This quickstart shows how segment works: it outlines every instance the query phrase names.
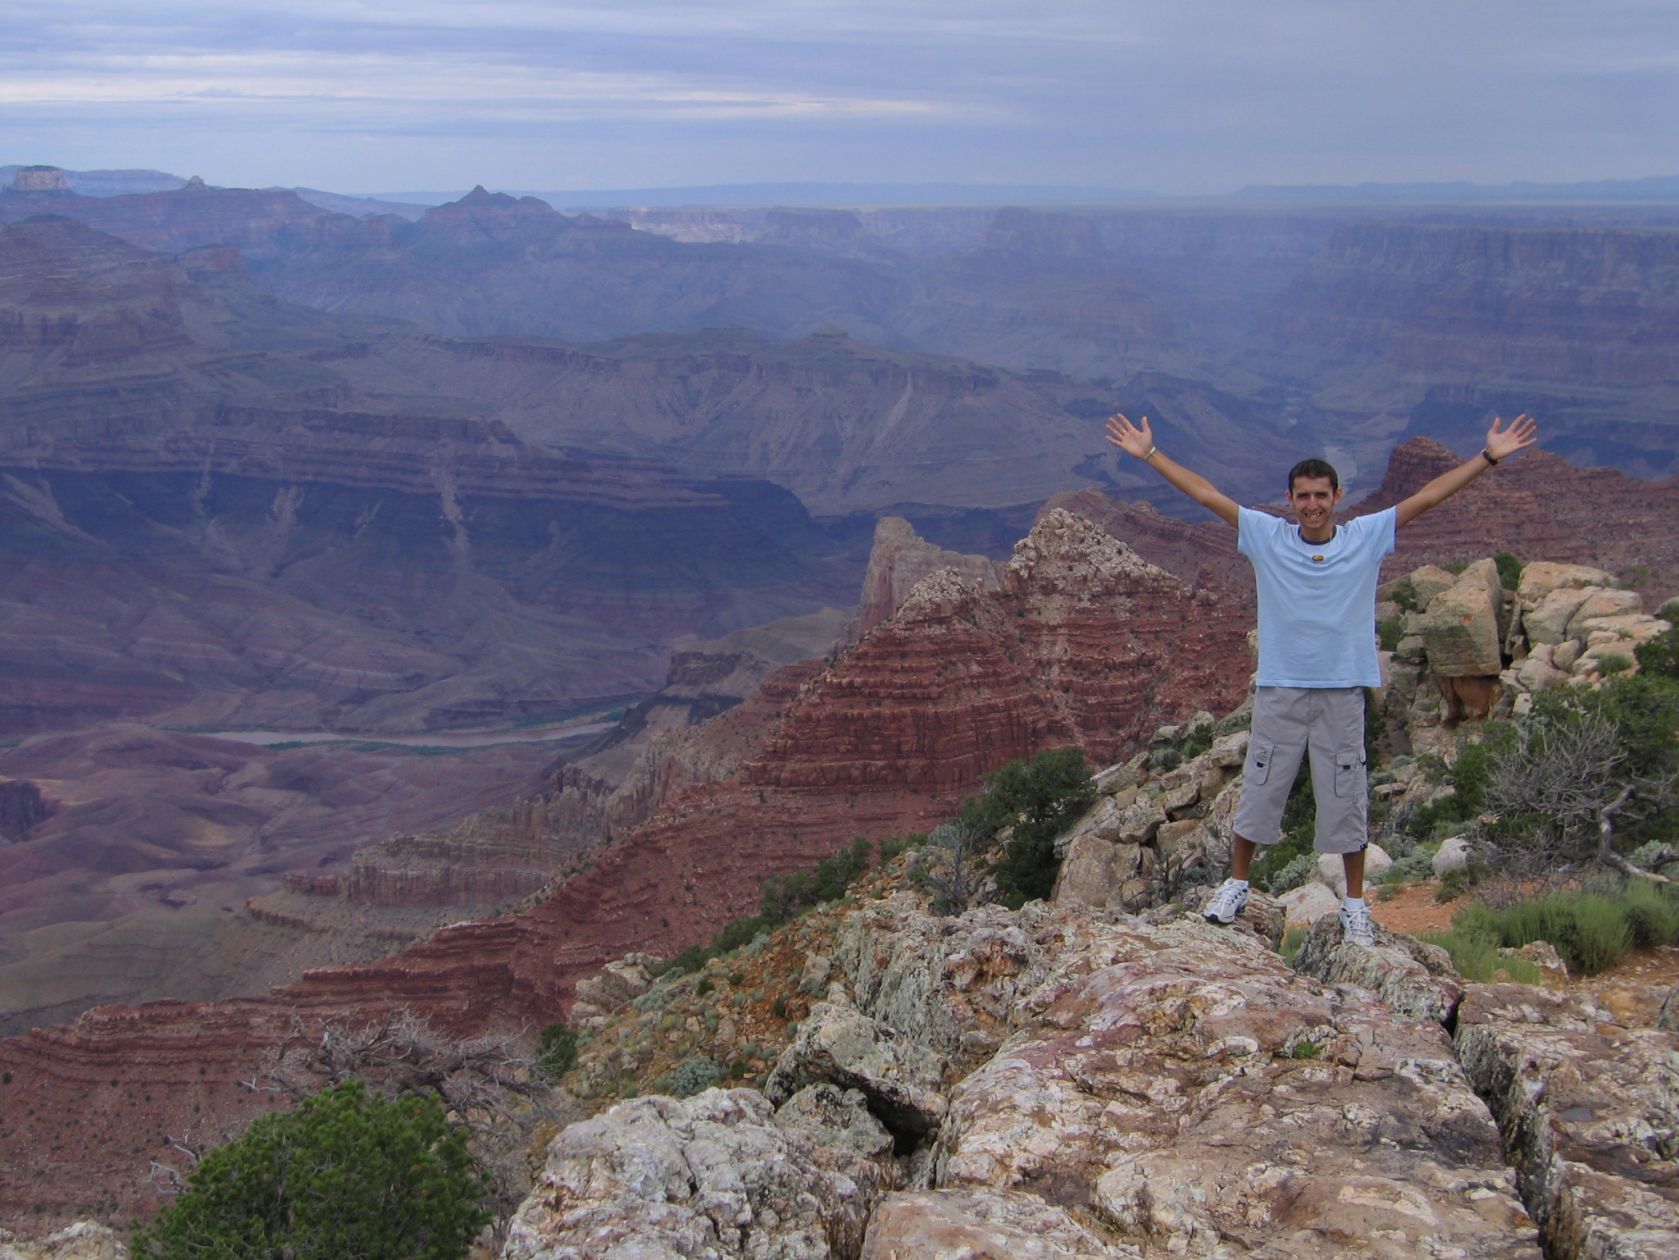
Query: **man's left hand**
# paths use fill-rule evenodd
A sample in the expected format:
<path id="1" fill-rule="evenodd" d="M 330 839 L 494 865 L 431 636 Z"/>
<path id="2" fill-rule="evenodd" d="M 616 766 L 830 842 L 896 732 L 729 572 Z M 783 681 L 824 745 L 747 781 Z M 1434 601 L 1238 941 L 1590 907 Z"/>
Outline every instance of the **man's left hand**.
<path id="1" fill-rule="evenodd" d="M 1501 460 L 1538 441 L 1537 424 L 1527 413 L 1519 414 L 1506 429 L 1500 417 L 1495 417 L 1486 437 L 1486 451 L 1496 460 Z"/>

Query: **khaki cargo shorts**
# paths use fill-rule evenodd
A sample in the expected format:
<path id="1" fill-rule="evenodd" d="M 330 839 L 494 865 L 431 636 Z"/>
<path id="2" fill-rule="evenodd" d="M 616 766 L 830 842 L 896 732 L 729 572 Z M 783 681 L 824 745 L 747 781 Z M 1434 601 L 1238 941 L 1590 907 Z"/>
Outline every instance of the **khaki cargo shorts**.
<path id="1" fill-rule="evenodd" d="M 1360 851 L 1368 842 L 1368 796 L 1364 741 L 1365 696 L 1363 687 L 1329 688 L 1258 687 L 1242 790 L 1234 822 L 1236 834 L 1259 845 L 1271 845 L 1280 839 L 1280 823 L 1302 756 L 1309 753 L 1316 812 L 1315 849 L 1321 853 L 1344 854 Z"/>

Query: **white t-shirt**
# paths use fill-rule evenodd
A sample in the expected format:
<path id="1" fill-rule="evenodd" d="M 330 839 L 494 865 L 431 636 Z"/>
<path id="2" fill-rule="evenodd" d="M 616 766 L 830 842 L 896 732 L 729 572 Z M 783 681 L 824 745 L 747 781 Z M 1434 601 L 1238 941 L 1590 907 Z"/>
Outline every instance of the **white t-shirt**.
<path id="1" fill-rule="evenodd" d="M 1258 595 L 1259 685 L 1309 688 L 1376 687 L 1381 683 L 1374 629 L 1375 594 L 1381 561 L 1395 549 L 1396 507 L 1338 524 L 1331 539 L 1318 545 L 1303 540 L 1296 523 L 1244 507 L 1239 509 L 1238 548 L 1254 566 Z"/>

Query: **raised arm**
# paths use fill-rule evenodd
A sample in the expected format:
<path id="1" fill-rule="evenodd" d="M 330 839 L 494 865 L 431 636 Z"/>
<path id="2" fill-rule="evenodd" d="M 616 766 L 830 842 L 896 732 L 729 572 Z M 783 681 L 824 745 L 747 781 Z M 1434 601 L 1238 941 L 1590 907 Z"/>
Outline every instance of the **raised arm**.
<path id="1" fill-rule="evenodd" d="M 1215 487 L 1204 477 L 1181 466 L 1160 451 L 1155 444 L 1147 416 L 1143 417 L 1139 425 L 1133 425 L 1123 414 L 1117 413 L 1107 423 L 1107 440 L 1136 458 L 1152 465 L 1171 485 L 1208 509 L 1232 526 L 1238 525 L 1238 505 Z"/>
<path id="2" fill-rule="evenodd" d="M 1537 441 L 1537 423 L 1524 413 L 1514 419 L 1506 430 L 1500 417 L 1495 417 L 1487 433 L 1484 450 L 1457 467 L 1438 476 L 1398 505 L 1396 525 L 1403 526 L 1424 512 L 1438 505 L 1486 472 L 1504 459 Z"/>

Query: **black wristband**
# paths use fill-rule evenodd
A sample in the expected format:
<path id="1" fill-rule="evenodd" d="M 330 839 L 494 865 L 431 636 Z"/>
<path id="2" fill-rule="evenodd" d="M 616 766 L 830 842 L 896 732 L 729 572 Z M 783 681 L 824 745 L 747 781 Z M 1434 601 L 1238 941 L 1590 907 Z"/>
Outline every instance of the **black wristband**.
<path id="1" fill-rule="evenodd" d="M 1490 466 L 1497 466 L 1500 460 L 1493 457 L 1487 449 L 1483 448 L 1480 455 L 1487 461 Z"/>

